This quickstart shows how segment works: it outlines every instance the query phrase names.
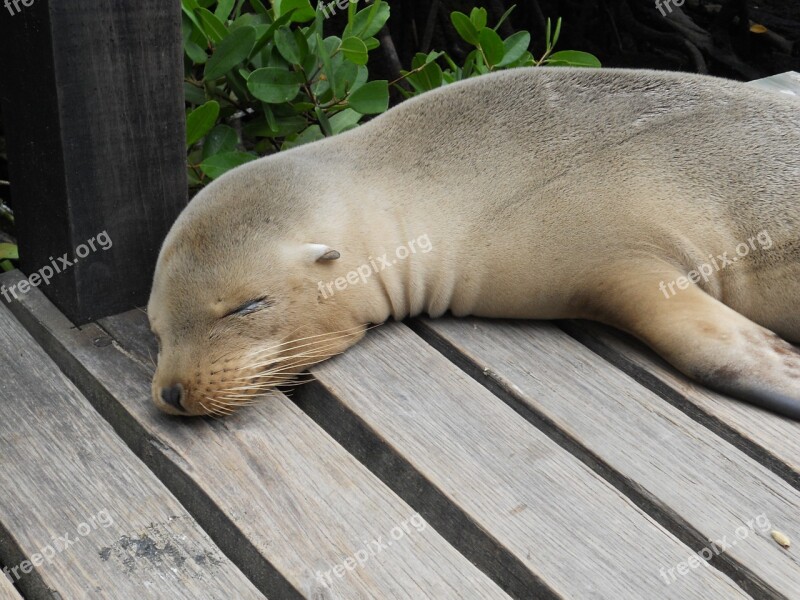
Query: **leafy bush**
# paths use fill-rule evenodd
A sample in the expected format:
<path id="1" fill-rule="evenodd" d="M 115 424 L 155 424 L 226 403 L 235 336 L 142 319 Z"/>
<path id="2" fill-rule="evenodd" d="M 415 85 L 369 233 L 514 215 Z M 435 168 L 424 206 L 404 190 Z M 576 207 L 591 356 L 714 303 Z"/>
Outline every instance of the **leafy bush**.
<path id="1" fill-rule="evenodd" d="M 510 12 L 494 27 L 487 26 L 487 10 L 475 7 L 469 15 L 455 11 L 450 17 L 459 35 L 474 48 L 460 66 L 444 52 L 417 53 L 409 71 L 403 71 L 398 81 L 370 80 L 367 65 L 370 53 L 381 45 L 375 37 L 390 17 L 390 5 L 384 0 L 377 0 L 358 11 L 357 2 L 352 0 L 347 9 L 347 23 L 340 37 L 323 35 L 326 6 L 312 7 L 309 0 L 274 0 L 268 10 L 261 0 L 226 0 L 182 0 L 184 45 L 186 64 L 187 141 L 190 186 L 200 186 L 230 169 L 267 154 L 340 133 L 356 126 L 366 116 L 380 114 L 389 108 L 389 86 L 397 87 L 406 98 L 448 83 L 500 69 L 519 66 L 556 65 L 600 66 L 595 57 L 575 51 L 553 52 L 561 26 L 560 19 L 551 35 L 549 21 L 544 55 L 537 61 L 528 50 L 532 36 L 523 30 L 503 40 L 496 30 Z"/>
<path id="2" fill-rule="evenodd" d="M 450 56 L 443 52 L 419 53 L 413 58 L 411 71 L 402 71 L 413 91 L 400 90 L 407 98 L 442 85 L 503 69 L 518 67 L 547 65 L 560 66 L 601 67 L 600 62 L 591 54 L 575 51 L 553 52 L 561 31 L 561 18 L 557 21 L 555 31 L 551 33 L 551 23 L 548 18 L 545 36 L 545 53 L 537 61 L 530 52 L 531 36 L 528 31 L 518 31 L 503 41 L 497 31 L 513 10 L 513 5 L 493 28 L 487 25 L 488 14 L 485 8 L 474 8 L 469 15 L 456 11 L 451 14 L 451 22 L 461 38 L 475 48 L 465 58 L 463 66 L 459 67 Z M 441 58 L 446 64 L 444 71 L 435 61 Z"/>

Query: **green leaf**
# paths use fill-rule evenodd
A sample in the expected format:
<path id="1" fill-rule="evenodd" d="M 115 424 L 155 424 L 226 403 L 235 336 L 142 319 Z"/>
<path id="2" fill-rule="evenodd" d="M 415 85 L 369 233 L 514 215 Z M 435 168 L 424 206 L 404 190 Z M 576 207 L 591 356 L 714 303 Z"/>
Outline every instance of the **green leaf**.
<path id="1" fill-rule="evenodd" d="M 288 28 L 280 28 L 275 31 L 274 38 L 275 44 L 279 52 L 290 64 L 301 65 L 307 56 L 308 50 L 307 41 L 301 32 L 292 30 Z"/>
<path id="2" fill-rule="evenodd" d="M 333 134 L 337 134 L 354 127 L 361 119 L 363 115 L 351 109 L 346 109 L 329 118 Z"/>
<path id="3" fill-rule="evenodd" d="M 268 15 L 268 11 L 264 5 L 260 0 L 249 0 L 252 7 L 257 13 L 264 15 Z"/>
<path id="4" fill-rule="evenodd" d="M 16 244 L 8 243 L 0 243 L 0 260 L 19 260 L 18 248 Z"/>
<path id="5" fill-rule="evenodd" d="M 503 41 L 497 33 L 493 29 L 485 28 L 479 31 L 478 37 L 480 46 L 483 51 L 489 66 L 492 67 L 496 65 L 503 59 L 505 52 Z"/>
<path id="6" fill-rule="evenodd" d="M 209 58 L 204 49 L 191 40 L 188 40 L 184 45 L 184 51 L 191 61 L 195 64 L 205 64 Z"/>
<path id="7" fill-rule="evenodd" d="M 199 8 L 196 12 L 199 17 L 206 35 L 211 41 L 217 44 L 223 40 L 228 35 L 228 31 L 219 19 L 211 12 L 204 8 Z"/>
<path id="8" fill-rule="evenodd" d="M 321 129 L 325 136 L 332 136 L 333 132 L 329 120 L 327 116 L 321 108 L 318 105 L 314 110 Z"/>
<path id="9" fill-rule="evenodd" d="M 262 102 L 261 104 L 263 109 L 266 122 L 269 128 L 274 132 L 278 130 L 278 122 L 275 113 L 270 105 Z"/>
<path id="10" fill-rule="evenodd" d="M 429 62 L 420 71 L 409 76 L 407 81 L 419 92 L 428 91 L 442 86 L 443 76 L 442 70 L 436 62 Z M 418 56 L 424 57 L 424 54 L 418 54 Z"/>
<path id="11" fill-rule="evenodd" d="M 264 15 L 252 13 L 244 13 L 229 23 L 228 28 L 231 32 L 245 26 L 252 26 L 258 28 L 258 26 L 262 26 L 266 27 L 273 21 Z"/>
<path id="12" fill-rule="evenodd" d="M 298 101 L 293 103 L 291 107 L 295 112 L 295 114 L 302 114 L 306 112 L 311 111 L 316 105 L 312 102 L 308 102 Z"/>
<path id="13" fill-rule="evenodd" d="M 8 260 L 4 260 L 0 261 L 0 269 L 1 269 L 6 272 L 14 270 L 14 265 Z"/>
<path id="14" fill-rule="evenodd" d="M 525 31 L 520 31 L 510 36 L 503 42 L 504 50 L 504 55 L 502 60 L 496 65 L 502 67 L 510 64 L 521 58 L 530 45 L 531 37 L 529 32 Z"/>
<path id="15" fill-rule="evenodd" d="M 554 53 L 545 61 L 548 65 L 557 66 L 601 68 L 601 64 L 599 60 L 591 54 L 578 51 L 567 50 Z"/>
<path id="16" fill-rule="evenodd" d="M 476 49 L 469 53 L 464 60 L 464 64 L 462 70 L 462 78 L 466 79 L 472 76 L 477 61 L 479 56 L 478 50 Z"/>
<path id="17" fill-rule="evenodd" d="M 374 4 L 370 7 L 363 9 L 357 13 L 351 23 L 346 26 L 343 37 L 347 37 L 351 35 L 364 39 L 371 37 L 378 33 L 390 17 L 390 8 L 386 1 L 376 0 Z"/>
<path id="18" fill-rule="evenodd" d="M 205 79 L 216 79 L 232 69 L 247 58 L 255 42 L 256 30 L 251 26 L 246 26 L 232 32 L 222 41 L 206 64 L 204 74 Z"/>
<path id="19" fill-rule="evenodd" d="M 220 106 L 218 102 L 212 100 L 195 109 L 188 114 L 186 121 L 187 147 L 190 147 L 206 135 L 211 130 L 215 123 L 219 114 Z"/>
<path id="20" fill-rule="evenodd" d="M 551 47 L 555 46 L 557 43 L 560 36 L 561 27 L 562 23 L 562 18 L 559 17 L 557 21 L 556 28 L 555 32 L 552 39 Z"/>
<path id="21" fill-rule="evenodd" d="M 315 18 L 315 11 L 308 0 L 273 0 L 273 7 L 276 18 L 282 16 L 292 10 L 296 10 L 290 19 L 294 22 L 306 22 Z"/>
<path id="22" fill-rule="evenodd" d="M 480 8 L 476 7 L 472 9 L 470 15 L 470 19 L 473 24 L 478 31 L 486 27 L 487 21 L 487 10 L 484 8 Z"/>
<path id="23" fill-rule="evenodd" d="M 311 125 L 305 130 L 293 139 L 287 139 L 282 146 L 282 150 L 284 150 L 301 145 L 322 139 L 325 137 L 318 125 Z"/>
<path id="24" fill-rule="evenodd" d="M 514 10 L 516 7 L 516 5 L 512 5 L 509 9 L 507 9 L 501 17 L 500 19 L 493 29 L 497 31 Z"/>
<path id="25" fill-rule="evenodd" d="M 217 7 L 214 12 L 215 16 L 224 23 L 227 21 L 230 16 L 236 0 L 219 0 Z"/>
<path id="26" fill-rule="evenodd" d="M 364 114 L 378 114 L 384 112 L 388 109 L 389 98 L 388 81 L 384 80 L 377 80 L 366 83 L 348 96 L 349 107 L 358 112 Z"/>
<path id="27" fill-rule="evenodd" d="M 198 106 L 206 102 L 206 98 L 204 90 L 194 85 L 184 81 L 184 95 L 186 103 Z"/>
<path id="28" fill-rule="evenodd" d="M 357 65 L 365 65 L 368 60 L 368 51 L 364 42 L 357 37 L 352 36 L 342 40 L 341 49 L 346 59 Z"/>
<path id="29" fill-rule="evenodd" d="M 514 68 L 524 66 L 535 66 L 536 61 L 530 51 L 525 51 L 519 59 L 509 64 L 502 66 L 505 68 Z"/>
<path id="30" fill-rule="evenodd" d="M 250 56 L 254 56 L 256 54 L 273 38 L 276 31 L 290 20 L 296 9 L 292 9 L 292 10 L 283 15 L 272 23 L 269 26 L 263 34 L 258 37 L 258 40 L 252 50 Z"/>
<path id="31" fill-rule="evenodd" d="M 337 98 L 344 98 L 350 90 L 352 90 L 358 76 L 359 68 L 355 63 L 344 61 L 335 69 L 335 80 L 336 86 L 334 89 L 334 96 Z"/>
<path id="32" fill-rule="evenodd" d="M 462 39 L 473 45 L 478 46 L 478 32 L 474 25 L 467 15 L 459 11 L 455 11 L 451 13 L 451 22 Z"/>
<path id="33" fill-rule="evenodd" d="M 245 101 L 250 98 L 247 88 L 247 79 L 234 69 L 226 73 L 225 78 L 228 85 L 234 92 L 237 97 L 243 101 Z"/>
<path id="34" fill-rule="evenodd" d="M 195 25 L 196 29 L 205 35 L 203 28 L 195 13 L 199 6 L 195 0 L 181 0 L 181 7 L 183 12 L 191 21 Z"/>
<path id="35" fill-rule="evenodd" d="M 203 160 L 218 154 L 235 151 L 238 143 L 238 137 L 236 132 L 232 127 L 223 124 L 219 124 L 211 130 L 204 140 L 202 155 Z"/>
<path id="36" fill-rule="evenodd" d="M 228 171 L 236 167 L 256 159 L 259 157 L 249 153 L 239 152 L 227 152 L 214 155 L 205 160 L 199 165 L 204 174 L 212 179 L 216 179 Z"/>
<path id="37" fill-rule="evenodd" d="M 271 104 L 280 104 L 292 100 L 298 93 L 303 82 L 301 74 L 296 72 L 274 67 L 259 68 L 251 74 L 247 82 L 248 90 L 258 99 Z"/>
<path id="38" fill-rule="evenodd" d="M 320 34 L 316 34 L 316 52 L 323 65 L 323 70 L 331 89 L 335 89 L 336 86 L 335 73 L 332 66 L 329 49 L 325 42 L 322 38 Z"/>
<path id="39" fill-rule="evenodd" d="M 245 126 L 244 131 L 246 135 L 254 137 L 283 137 L 297 133 L 307 127 L 307 120 L 300 116 L 283 116 L 277 118 L 277 122 L 273 125 L 264 120 L 255 121 Z"/>

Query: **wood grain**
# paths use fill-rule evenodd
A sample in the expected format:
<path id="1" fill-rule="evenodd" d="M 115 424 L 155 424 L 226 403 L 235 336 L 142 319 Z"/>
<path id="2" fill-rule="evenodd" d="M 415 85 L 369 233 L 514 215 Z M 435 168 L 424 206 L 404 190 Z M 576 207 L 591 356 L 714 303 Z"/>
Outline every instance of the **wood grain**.
<path id="1" fill-rule="evenodd" d="M 614 481 L 618 476 L 624 486 L 673 523 L 699 549 L 711 540 L 734 539 L 737 528 L 761 515 L 776 528 L 795 536 L 800 535 L 800 492 L 777 475 L 648 390 L 553 325 L 546 323 L 443 319 L 421 321 L 419 326 L 432 335 L 426 337 L 439 347 L 447 346 L 471 363 L 476 377 L 489 379 L 534 419 L 543 420 L 569 437 L 585 454 L 596 459 Z M 778 547 L 770 537 L 768 528 L 754 525 L 746 536 L 719 556 L 720 566 L 743 578 L 742 585 L 755 593 L 793 595 L 800 586 L 800 559 Z"/>
<path id="2" fill-rule="evenodd" d="M 187 199 L 181 15 L 180 0 L 138 0 L 134 2 L 109 2 L 105 0 L 72 0 L 60 2 L 35 1 L 19 5 L 20 12 L 11 16 L 4 6 L 0 20 L 0 58 L 10 175 L 14 191 L 16 224 L 23 270 L 29 275 L 58 261 L 63 254 L 71 262 L 78 247 L 105 230 L 114 244 L 106 250 L 93 251 L 55 276 L 43 291 L 78 324 L 146 302 L 159 246 Z"/>
<path id="3" fill-rule="evenodd" d="M 587 322 L 573 322 L 564 324 L 569 333 L 645 386 L 664 397 L 710 429 L 784 478 L 796 488 L 800 489 L 800 424 L 750 405 L 712 391 L 690 380 L 637 340 L 607 327 Z"/>
<path id="4" fill-rule="evenodd" d="M 23 600 L 18 592 L 5 576 L 0 575 L 0 597 L 4 600 Z"/>
<path id="5" fill-rule="evenodd" d="M 64 598 L 200 598 L 264 598 L 222 553 L 176 499 L 134 455 L 17 322 L 5 306 L 0 304 L 0 402 L 3 408 L 0 431 L 0 548 L 11 574 L 27 598 L 52 598 L 52 590 Z"/>
<path id="6" fill-rule="evenodd" d="M 446 529 L 466 553 L 476 546 L 477 556 L 502 557 L 502 564 L 493 565 L 498 573 L 515 561 L 535 575 L 538 581 L 561 597 L 576 598 L 676 598 L 745 597 L 726 575 L 703 567 L 667 586 L 658 571 L 684 560 L 693 552 L 608 483 L 457 368 L 403 325 L 389 324 L 370 332 L 366 339 L 342 355 L 313 368 L 320 390 L 301 401 L 305 408 L 334 433 L 341 431 L 340 440 L 425 513 L 434 515 L 435 526 Z M 471 523 L 486 539 L 467 535 Z M 443 508 L 438 498 L 444 497 L 451 508 Z"/>
<path id="7" fill-rule="evenodd" d="M 346 561 L 380 540 L 388 541 L 394 529 L 416 513 L 281 394 L 225 420 L 171 418 L 157 412 L 149 397 L 150 373 L 140 361 L 95 324 L 76 330 L 35 290 L 12 308 L 127 442 L 172 490 L 221 547 L 260 588 L 279 598 L 307 597 L 312 598 L 507 598 L 506 594 L 448 544 L 432 527 L 411 528 L 403 537 L 350 571 Z M 115 320 L 131 322 L 116 328 L 143 337 L 148 334 L 143 312 L 133 311 Z M 318 577 L 339 565 L 343 576 Z"/>

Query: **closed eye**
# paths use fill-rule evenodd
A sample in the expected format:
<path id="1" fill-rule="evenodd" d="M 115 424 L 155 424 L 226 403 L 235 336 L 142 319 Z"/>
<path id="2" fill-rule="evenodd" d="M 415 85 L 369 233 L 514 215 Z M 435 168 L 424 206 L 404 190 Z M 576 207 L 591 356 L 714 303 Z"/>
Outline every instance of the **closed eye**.
<path id="1" fill-rule="evenodd" d="M 266 296 L 258 299 L 249 300 L 226 314 L 225 317 L 236 315 L 238 316 L 251 314 L 255 312 L 273 305 L 273 301 Z"/>

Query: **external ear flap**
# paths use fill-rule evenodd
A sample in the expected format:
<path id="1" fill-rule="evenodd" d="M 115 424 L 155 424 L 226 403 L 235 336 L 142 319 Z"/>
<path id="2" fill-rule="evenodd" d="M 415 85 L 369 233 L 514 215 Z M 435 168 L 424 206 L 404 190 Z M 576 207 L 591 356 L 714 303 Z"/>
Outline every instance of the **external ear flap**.
<path id="1" fill-rule="evenodd" d="M 311 260 L 318 262 L 323 261 L 329 261 L 339 259 L 341 255 L 338 251 L 324 244 L 307 244 L 308 249 Z"/>
<path id="2" fill-rule="evenodd" d="M 317 261 L 326 261 L 339 259 L 341 255 L 337 250 L 331 249 L 320 257 Z"/>

